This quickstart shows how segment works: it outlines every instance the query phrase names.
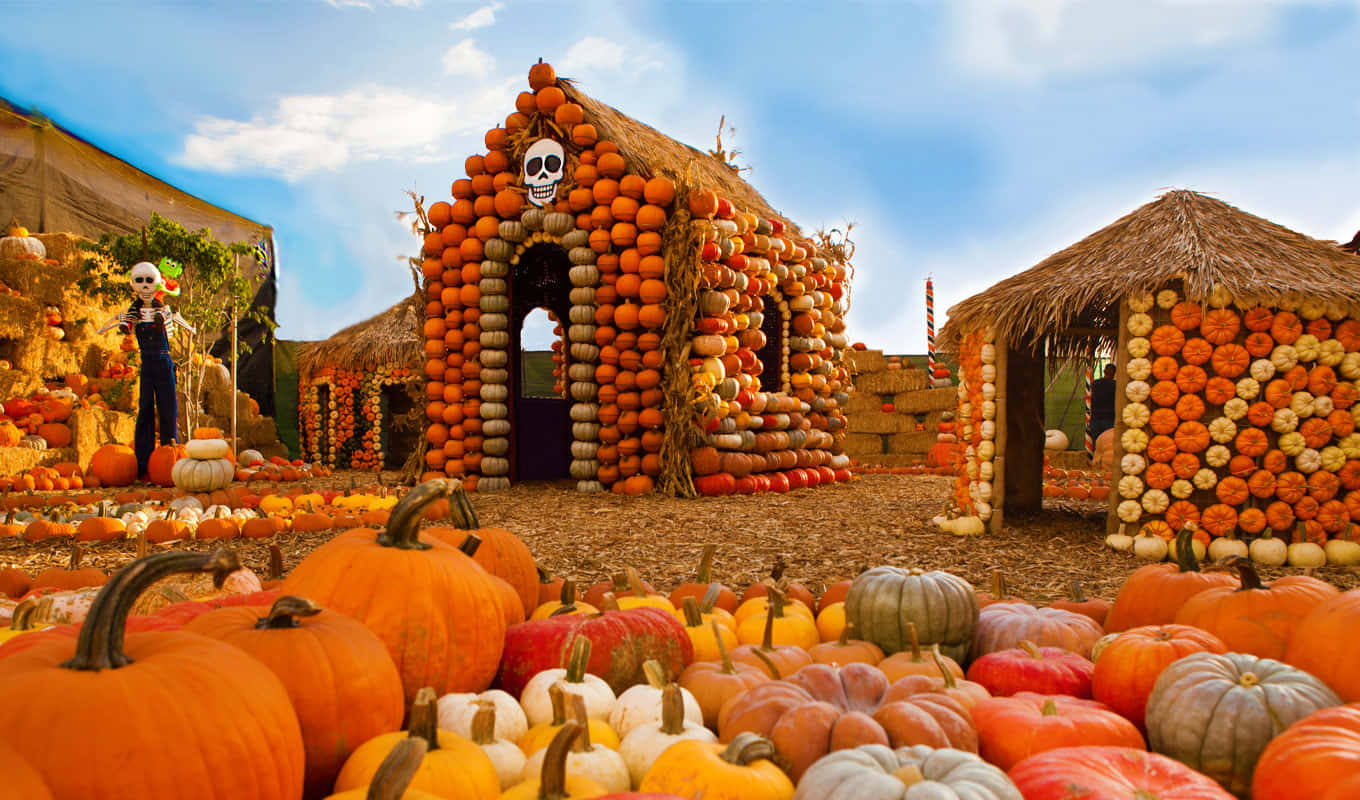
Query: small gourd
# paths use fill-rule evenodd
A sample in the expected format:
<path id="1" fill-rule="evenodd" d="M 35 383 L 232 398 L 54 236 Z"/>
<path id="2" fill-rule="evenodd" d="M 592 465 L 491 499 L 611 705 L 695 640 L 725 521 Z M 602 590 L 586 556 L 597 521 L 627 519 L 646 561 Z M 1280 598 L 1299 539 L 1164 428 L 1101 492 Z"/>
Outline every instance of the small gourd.
<path id="1" fill-rule="evenodd" d="M 530 679 L 521 694 L 520 703 L 530 726 L 536 726 L 550 721 L 554 715 L 548 689 L 561 681 L 566 691 L 577 694 L 583 698 L 588 716 L 593 719 L 608 720 L 617 700 L 609 684 L 599 677 L 586 672 L 591 650 L 591 641 L 585 637 L 576 637 L 565 667 L 540 671 Z"/>

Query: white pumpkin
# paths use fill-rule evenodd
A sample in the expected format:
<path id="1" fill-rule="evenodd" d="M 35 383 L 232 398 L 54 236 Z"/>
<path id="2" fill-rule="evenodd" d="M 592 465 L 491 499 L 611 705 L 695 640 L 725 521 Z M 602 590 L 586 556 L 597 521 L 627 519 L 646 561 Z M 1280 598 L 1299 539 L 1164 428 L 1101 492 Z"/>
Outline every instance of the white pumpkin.
<path id="1" fill-rule="evenodd" d="M 1272 351 L 1270 358 L 1275 367 L 1277 372 L 1285 372 L 1297 365 L 1299 358 L 1297 350 L 1292 345 L 1277 345 Z"/>
<path id="2" fill-rule="evenodd" d="M 1128 297 L 1127 300 L 1129 306 L 1132 311 L 1140 313 L 1150 311 L 1154 304 L 1154 298 L 1151 292 L 1145 291 L 1131 293 Z"/>
<path id="3" fill-rule="evenodd" d="M 1134 429 L 1146 427 L 1150 419 L 1150 411 L 1147 405 L 1141 402 L 1130 402 L 1125 405 L 1121 416 L 1126 427 Z"/>
<path id="4" fill-rule="evenodd" d="M 1291 431 L 1280 436 L 1277 445 L 1284 454 L 1293 457 L 1300 455 L 1307 447 L 1305 437 L 1297 431 Z"/>
<path id="5" fill-rule="evenodd" d="M 523 751 L 512 741 L 495 735 L 499 718 L 497 702 L 491 700 L 477 699 L 470 706 L 476 710 L 472 718 L 468 736 L 489 758 L 496 772 L 503 792 L 520 781 L 527 759 Z M 446 729 L 442 722 L 442 708 L 440 729 Z"/>
<path id="6" fill-rule="evenodd" d="M 1122 498 L 1132 499 L 1136 499 L 1142 496 L 1146 488 L 1143 480 L 1135 475 L 1126 475 L 1118 481 L 1117 488 L 1118 495 Z"/>
<path id="7" fill-rule="evenodd" d="M 1045 450 L 1050 451 L 1066 451 L 1069 445 L 1069 440 L 1065 432 L 1059 429 L 1050 429 L 1046 431 Z"/>
<path id="8" fill-rule="evenodd" d="M 663 668 L 658 662 L 648 661 L 643 666 L 649 683 L 629 687 L 620 695 L 608 718 L 609 726 L 623 739 L 636 728 L 653 725 L 661 721 L 663 709 L 663 693 L 669 684 Z M 693 695 L 687 690 L 681 689 L 685 719 L 702 725 L 703 720 L 702 711 Z"/>
<path id="9" fill-rule="evenodd" d="M 1210 544 L 1207 551 L 1209 556 L 1212 560 L 1217 561 L 1234 556 L 1246 558 L 1248 554 L 1248 548 L 1247 543 L 1239 539 L 1226 536 L 1221 536 L 1213 539 Z"/>
<path id="10" fill-rule="evenodd" d="M 1329 338 L 1321 342 L 1318 349 L 1317 362 L 1323 365 L 1334 367 L 1338 366 L 1344 358 L 1346 354 L 1345 348 L 1338 340 Z"/>
<path id="11" fill-rule="evenodd" d="M 1141 453 L 1146 449 L 1149 439 L 1148 435 L 1144 430 L 1135 428 L 1125 430 L 1121 438 L 1121 443 L 1125 452 L 1130 453 Z"/>
<path id="12" fill-rule="evenodd" d="M 1135 523 L 1141 518 L 1142 512 L 1142 507 L 1139 501 L 1130 499 L 1121 501 L 1116 508 L 1117 516 L 1122 522 L 1129 523 Z"/>
<path id="13" fill-rule="evenodd" d="M 27 229 L 12 223 L 7 229 L 7 235 L 0 237 L 0 258 L 11 259 L 20 259 L 41 260 L 46 258 L 45 245 L 38 239 L 30 235 Z"/>
<path id="14" fill-rule="evenodd" d="M 1324 546 L 1324 552 L 1329 564 L 1341 566 L 1352 566 L 1360 564 L 1360 543 L 1339 539 L 1330 539 Z"/>
<path id="15" fill-rule="evenodd" d="M 1143 560 L 1154 562 L 1159 562 L 1165 559 L 1169 550 L 1167 541 L 1148 531 L 1144 530 L 1138 536 L 1134 537 L 1133 551 L 1136 557 Z"/>
<path id="16" fill-rule="evenodd" d="M 1323 547 L 1313 542 L 1298 542 L 1287 545 L 1287 562 L 1290 566 L 1299 567 L 1319 567 L 1327 564 L 1327 557 Z"/>
<path id="17" fill-rule="evenodd" d="M 660 722 L 656 723 L 639 725 L 622 737 L 619 752 L 628 768 L 633 786 L 639 786 L 644 776 L 662 752 L 677 742 L 690 739 L 706 742 L 715 742 L 717 737 L 700 722 L 690 719 L 687 709 L 687 702 L 683 695 L 684 691 L 678 684 L 670 683 L 662 690 Z"/>
<path id="18" fill-rule="evenodd" d="M 1253 562 L 1270 566 L 1280 566 L 1286 563 L 1288 551 L 1285 541 L 1270 535 L 1255 538 L 1249 545 L 1249 556 Z"/>
<path id="19" fill-rule="evenodd" d="M 185 446 L 186 456 L 191 459 L 200 460 L 211 460 L 225 458 L 229 451 L 229 447 L 225 439 L 215 438 L 213 439 L 191 439 Z"/>
<path id="20" fill-rule="evenodd" d="M 1138 358 L 1147 356 L 1151 349 L 1150 341 L 1145 336 L 1135 336 L 1128 341 L 1127 346 L 1128 353 L 1133 357 Z"/>
<path id="21" fill-rule="evenodd" d="M 234 476 L 234 467 L 231 462 L 224 458 L 209 460 L 200 460 L 185 457 L 178 460 L 172 468 L 171 478 L 176 487 L 192 493 L 209 492 L 224 488 L 230 484 Z"/>
<path id="22" fill-rule="evenodd" d="M 1178 500 L 1185 500 L 1193 494 L 1194 488 L 1193 484 L 1188 480 L 1179 478 L 1173 481 L 1169 489 L 1170 496 Z"/>
<path id="23" fill-rule="evenodd" d="M 560 682 L 562 691 L 583 697 L 587 716 L 592 719 L 608 720 L 616 702 L 612 688 L 602 678 L 585 672 L 590 656 L 591 642 L 584 637 L 578 637 L 575 642 L 566 667 L 543 670 L 531 677 L 522 691 L 520 699 L 528 724 L 532 726 L 551 721 L 553 714 L 549 688 Z"/>
<path id="24" fill-rule="evenodd" d="M 1235 387 L 1235 391 L 1236 397 L 1249 402 L 1259 396 L 1261 389 L 1261 384 L 1255 377 L 1243 377 L 1236 382 Z"/>
<path id="25" fill-rule="evenodd" d="M 254 449 L 247 449 L 240 454 L 238 458 L 238 463 L 243 466 L 258 466 L 263 464 L 265 460 L 262 454 L 258 451 Z"/>
<path id="26" fill-rule="evenodd" d="M 1120 463 L 1121 471 L 1124 475 L 1132 476 L 1141 474 L 1146 468 L 1146 460 L 1142 455 L 1130 453 L 1123 456 Z"/>
<path id="27" fill-rule="evenodd" d="M 1173 289 L 1167 288 L 1156 293 L 1156 303 L 1157 307 L 1163 310 L 1170 310 L 1180 299 L 1180 295 Z"/>
<path id="28" fill-rule="evenodd" d="M 1305 333 L 1294 342 L 1293 346 L 1297 353 L 1298 360 L 1301 362 L 1316 362 L 1320 353 L 1320 342 L 1317 337 L 1312 334 Z"/>
<path id="29" fill-rule="evenodd" d="M 1223 413 L 1226 418 L 1233 420 L 1239 420 L 1246 416 L 1249 407 L 1246 401 L 1239 397 L 1235 397 L 1228 400 L 1223 407 Z"/>
<path id="30" fill-rule="evenodd" d="M 474 726 L 474 721 L 485 704 L 490 704 L 494 711 L 494 738 L 517 742 L 527 732 L 529 725 L 525 714 L 519 703 L 507 692 L 493 689 L 478 693 L 450 693 L 440 697 L 437 704 L 438 712 L 438 727 L 471 738 Z"/>
<path id="31" fill-rule="evenodd" d="M 1149 398 L 1151 387 L 1146 381 L 1135 380 L 1126 384 L 1125 391 L 1127 400 L 1137 403 L 1141 403 Z"/>
<path id="32" fill-rule="evenodd" d="M 568 719 L 577 721 L 584 726 L 582 732 L 566 759 L 566 772 L 567 776 L 583 776 L 592 780 L 609 792 L 627 792 L 632 784 L 628 767 L 619 753 L 604 746 L 589 743 L 589 728 L 584 721 L 586 714 L 583 697 L 567 693 Z M 521 776 L 521 781 L 531 780 L 541 775 L 543 762 L 549 749 L 544 747 L 527 758 Z"/>
<path id="33" fill-rule="evenodd" d="M 1151 333 L 1154 327 L 1154 323 L 1152 317 L 1145 313 L 1135 313 L 1130 315 L 1126 325 L 1129 332 L 1135 337 L 1144 337 Z"/>
<path id="34" fill-rule="evenodd" d="M 1165 512 L 1170 502 L 1169 498 L 1166 492 L 1158 489 L 1152 489 L 1145 493 L 1141 501 L 1144 510 L 1151 514 L 1160 514 Z"/>
<path id="35" fill-rule="evenodd" d="M 1132 550 L 1135 538 L 1127 534 L 1127 525 L 1121 525 L 1118 531 L 1107 536 L 1105 540 L 1106 545 L 1118 552 L 1129 552 Z"/>
<path id="36" fill-rule="evenodd" d="M 1259 382 L 1268 382 L 1276 374 L 1276 365 L 1270 360 L 1266 358 L 1258 358 L 1251 363 L 1249 370 L 1250 377 Z"/>

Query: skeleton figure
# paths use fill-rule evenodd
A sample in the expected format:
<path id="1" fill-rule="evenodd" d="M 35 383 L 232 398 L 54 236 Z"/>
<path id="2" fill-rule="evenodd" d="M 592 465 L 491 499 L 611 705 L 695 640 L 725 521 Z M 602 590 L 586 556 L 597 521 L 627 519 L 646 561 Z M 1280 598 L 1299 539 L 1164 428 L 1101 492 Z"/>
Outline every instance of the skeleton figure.
<path id="1" fill-rule="evenodd" d="M 140 475 L 145 475 L 149 459 L 155 443 L 158 424 L 160 444 L 167 444 L 177 439 L 177 408 L 175 366 L 169 351 L 168 335 L 177 324 L 193 333 L 195 329 L 180 315 L 164 304 L 158 295 L 164 292 L 177 290 L 168 289 L 162 268 L 178 269 L 174 264 L 163 259 L 161 268 L 148 262 L 137 263 L 128 274 L 135 298 L 126 311 L 105 324 L 98 332 L 103 333 L 117 327 L 122 335 L 134 334 L 141 352 L 140 393 L 134 445 Z"/>
<path id="2" fill-rule="evenodd" d="M 545 138 L 534 142 L 525 153 L 523 159 L 523 180 L 528 190 L 528 199 L 533 205 L 541 207 L 551 204 L 555 200 L 557 187 L 565 176 L 565 153 L 562 145 L 554 140 Z"/>

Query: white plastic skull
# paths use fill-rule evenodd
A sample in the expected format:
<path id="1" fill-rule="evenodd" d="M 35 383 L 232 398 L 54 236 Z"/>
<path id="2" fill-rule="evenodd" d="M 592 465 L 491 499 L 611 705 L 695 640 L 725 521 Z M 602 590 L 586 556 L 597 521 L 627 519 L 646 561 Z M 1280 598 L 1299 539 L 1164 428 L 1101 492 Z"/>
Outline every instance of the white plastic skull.
<path id="1" fill-rule="evenodd" d="M 160 289 L 161 274 L 157 267 L 148 262 L 140 262 L 132 267 L 129 277 L 134 291 L 142 301 L 148 303 L 153 300 L 156 293 Z"/>
<path id="2" fill-rule="evenodd" d="M 565 172 L 565 155 L 562 145 L 555 140 L 544 138 L 533 143 L 523 155 L 523 180 L 528 189 L 528 199 L 533 205 L 541 207 L 552 203 L 555 198 L 558 184 L 563 180 Z"/>

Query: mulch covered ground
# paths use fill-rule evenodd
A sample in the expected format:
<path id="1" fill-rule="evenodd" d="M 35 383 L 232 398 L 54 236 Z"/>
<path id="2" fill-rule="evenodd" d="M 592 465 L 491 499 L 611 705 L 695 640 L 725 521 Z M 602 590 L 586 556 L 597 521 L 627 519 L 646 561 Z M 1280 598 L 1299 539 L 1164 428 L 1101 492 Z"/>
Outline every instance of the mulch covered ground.
<path id="1" fill-rule="evenodd" d="M 1008 516 L 1003 535 L 962 538 L 940 532 L 930 521 L 948 496 L 950 479 L 931 476 L 869 475 L 849 483 L 792 493 L 678 500 L 657 496 L 629 497 L 578 494 L 571 483 L 522 485 L 505 492 L 473 495 L 482 525 L 508 528 L 521 536 L 546 569 L 589 583 L 631 566 L 662 590 L 691 579 L 703 544 L 718 544 L 714 577 L 736 587 L 761 578 L 780 557 L 788 564 L 786 575 L 815 589 L 880 564 L 952 571 L 982 588 L 988 586 L 994 569 L 1005 570 L 1011 592 L 1038 604 L 1065 595 L 1069 581 L 1077 578 L 1091 595 L 1112 598 L 1127 575 L 1143 564 L 1132 556 L 1115 553 L 1104 546 L 1104 504 L 1071 504 L 1025 519 Z M 31 572 L 66 562 L 70 544 L 0 540 L 0 565 L 20 566 Z M 111 570 L 134 557 L 133 543 L 87 546 L 85 562 Z M 278 539 L 288 569 L 335 532 L 301 535 L 286 534 Z M 263 573 L 268 559 L 268 542 L 233 542 L 244 564 Z M 1360 570 L 1327 567 L 1316 574 L 1344 589 L 1360 586 Z M 1267 579 L 1300 570 L 1264 570 Z M 331 478 L 330 485 L 349 486 L 349 476 Z M 199 549 L 209 545 L 190 541 L 176 547 Z"/>

